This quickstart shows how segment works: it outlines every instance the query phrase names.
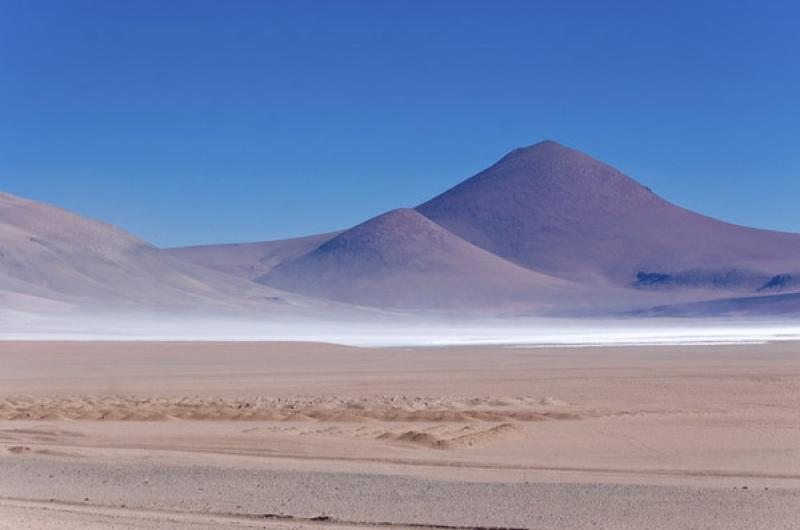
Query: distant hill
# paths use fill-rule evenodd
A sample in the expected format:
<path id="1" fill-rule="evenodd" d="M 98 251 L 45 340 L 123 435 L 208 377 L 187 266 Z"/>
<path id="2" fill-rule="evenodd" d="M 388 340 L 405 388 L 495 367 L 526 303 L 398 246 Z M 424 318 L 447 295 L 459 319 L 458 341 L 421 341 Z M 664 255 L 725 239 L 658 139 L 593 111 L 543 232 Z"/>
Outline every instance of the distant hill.
<path id="1" fill-rule="evenodd" d="M 337 235 L 310 252 L 281 264 L 257 281 L 289 291 L 362 305 L 412 309 L 517 308 L 550 307 L 577 289 L 577 285 L 522 268 L 489 253 L 457 237 L 412 209 L 398 209 L 384 214 Z"/>
<path id="2" fill-rule="evenodd" d="M 0 193 L 0 299 L 5 310 L 35 311 L 76 307 L 122 311 L 131 310 L 182 309 L 194 311 L 287 311 L 292 295 L 192 264 L 168 255 L 146 242 L 108 224 L 87 219 L 62 209 Z"/>
<path id="3" fill-rule="evenodd" d="M 800 315 L 800 293 L 790 293 L 786 294 L 729 298 L 699 302 L 658 306 L 650 308 L 629 312 L 629 316 L 652 317 L 722 317 L 781 316 Z"/>
<path id="4" fill-rule="evenodd" d="M 226 244 L 185 247 L 165 250 L 165 252 L 177 258 L 250 280 L 254 280 L 266 274 L 279 264 L 296 258 L 315 249 L 323 243 L 339 234 L 339 231 L 322 234 L 290 239 L 250 243 Z"/>

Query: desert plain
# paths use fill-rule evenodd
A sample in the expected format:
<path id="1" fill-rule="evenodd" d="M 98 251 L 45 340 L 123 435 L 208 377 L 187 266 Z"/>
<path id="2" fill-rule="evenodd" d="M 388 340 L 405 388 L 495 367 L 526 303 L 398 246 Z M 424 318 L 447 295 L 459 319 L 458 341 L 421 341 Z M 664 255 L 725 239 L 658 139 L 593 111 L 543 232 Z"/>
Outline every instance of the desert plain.
<path id="1" fill-rule="evenodd" d="M 375 348 L 296 342 L 42 342 L 0 342 L 0 529 L 169 529 L 288 528 L 317 529 L 423 528 L 451 529 L 658 528 L 800 528 L 800 342 L 731 345 L 566 347 L 487 346 Z"/>

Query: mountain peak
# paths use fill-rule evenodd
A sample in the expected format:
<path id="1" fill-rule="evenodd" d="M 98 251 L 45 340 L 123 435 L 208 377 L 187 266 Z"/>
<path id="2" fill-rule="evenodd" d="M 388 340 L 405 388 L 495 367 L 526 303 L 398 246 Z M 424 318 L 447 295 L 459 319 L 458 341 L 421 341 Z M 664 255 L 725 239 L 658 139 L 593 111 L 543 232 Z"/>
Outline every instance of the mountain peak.
<path id="1" fill-rule="evenodd" d="M 550 139 L 546 139 L 539 142 L 527 146 L 521 147 L 514 149 L 514 151 L 524 152 L 528 152 L 538 150 L 572 150 L 556 141 Z"/>
<path id="2" fill-rule="evenodd" d="M 428 224 L 431 222 L 412 208 L 396 208 L 373 218 L 358 226 L 369 224 L 378 225 L 400 225 L 411 224 L 415 225 L 424 224 Z"/>
<path id="3" fill-rule="evenodd" d="M 507 156 L 514 154 L 521 155 L 529 155 L 570 156 L 589 157 L 580 151 L 550 139 L 547 139 L 527 146 L 519 147 L 511 151 Z"/>
<path id="4" fill-rule="evenodd" d="M 415 210 L 408 208 L 398 208 L 382 214 L 345 231 L 321 245 L 318 250 L 322 252 L 352 252 L 363 253 L 368 250 L 362 257 L 381 255 L 381 261 L 386 261 L 391 256 L 401 256 L 405 257 L 407 253 L 418 254 L 422 242 L 443 241 L 446 237 L 446 231 Z"/>
<path id="5" fill-rule="evenodd" d="M 485 214 L 487 208 L 496 209 L 501 216 L 523 220 L 537 215 L 537 211 L 552 210 L 552 220 L 575 214 L 583 217 L 598 214 L 615 214 L 632 205 L 664 203 L 645 187 L 616 169 L 579 151 L 549 139 L 530 146 L 513 150 L 492 166 L 431 200 L 417 207 L 417 211 L 439 224 L 444 209 L 451 211 L 458 209 L 465 213 Z"/>
<path id="6" fill-rule="evenodd" d="M 482 176 L 491 175 L 495 178 L 503 175 L 507 176 L 511 174 L 520 175 L 526 178 L 567 180 L 579 184 L 587 185 L 593 182 L 604 181 L 608 182 L 616 181 L 621 185 L 639 185 L 634 180 L 626 176 L 614 168 L 576 149 L 561 144 L 552 140 L 545 140 L 532 145 L 515 149 L 509 153 L 488 169 L 472 178 L 477 179 Z"/>
<path id="7" fill-rule="evenodd" d="M 784 246 L 797 238 L 765 233 L 759 239 L 763 247 L 759 252 L 747 244 L 753 232 L 693 213 L 669 203 L 618 170 L 579 151 L 549 140 L 511 152 L 492 166 L 418 207 L 417 211 L 466 241 L 519 265 L 549 274 L 581 281 L 604 279 L 619 284 L 629 284 L 638 271 L 664 271 L 679 270 L 722 261 L 768 259 L 787 255 Z"/>

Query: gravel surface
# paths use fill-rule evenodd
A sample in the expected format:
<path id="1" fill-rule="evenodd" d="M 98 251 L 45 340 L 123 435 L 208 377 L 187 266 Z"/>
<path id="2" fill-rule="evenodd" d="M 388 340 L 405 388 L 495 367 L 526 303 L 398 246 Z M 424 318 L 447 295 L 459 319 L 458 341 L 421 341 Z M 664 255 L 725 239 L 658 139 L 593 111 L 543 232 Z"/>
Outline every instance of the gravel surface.
<path id="1" fill-rule="evenodd" d="M 0 458 L 0 498 L 83 505 L 89 509 L 106 507 L 174 513 L 221 514 L 255 516 L 271 515 L 292 516 L 300 523 L 324 515 L 340 523 L 380 523 L 473 527 L 556 528 L 788 528 L 796 528 L 800 517 L 800 491 L 743 484 L 736 488 L 705 488 L 596 484 L 451 482 L 399 476 L 315 472 L 252 470 L 143 461 L 137 463 L 91 462 L 70 458 L 31 455 Z"/>

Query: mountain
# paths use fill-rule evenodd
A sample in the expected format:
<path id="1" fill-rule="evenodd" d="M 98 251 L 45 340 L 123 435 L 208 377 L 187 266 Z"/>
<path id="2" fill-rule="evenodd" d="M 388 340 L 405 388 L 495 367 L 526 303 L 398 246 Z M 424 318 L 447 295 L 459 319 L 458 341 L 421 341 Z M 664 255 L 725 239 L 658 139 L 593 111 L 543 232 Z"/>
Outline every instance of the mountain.
<path id="1" fill-rule="evenodd" d="M 722 299 L 699 302 L 657 306 L 652 308 L 628 312 L 628 316 L 651 317 L 719 317 L 723 316 L 730 317 L 796 316 L 800 314 L 800 292 L 774 295 L 726 298 Z"/>
<path id="2" fill-rule="evenodd" d="M 800 292 L 800 235 L 732 225 L 676 206 L 612 167 L 556 142 L 547 141 L 514 150 L 489 168 L 415 208 L 395 210 L 345 231 L 274 242 L 199 247 L 169 250 L 174 257 L 284 290 L 321 298 L 371 306 L 413 309 L 449 309 L 572 312 L 595 315 L 618 308 L 673 307 L 692 302 L 761 296 L 766 300 L 752 304 L 752 311 L 763 311 L 774 295 Z"/>
<path id="3" fill-rule="evenodd" d="M 514 265 L 459 238 L 412 209 L 397 209 L 372 219 L 337 235 L 310 252 L 280 264 L 256 281 L 284 290 L 356 304 L 392 308 L 415 309 L 466 309 L 485 308 L 526 309 L 548 307 L 574 294 L 575 286 L 569 282 L 551 277 Z"/>
<path id="4" fill-rule="evenodd" d="M 487 169 L 416 208 L 424 216 L 474 245 L 523 267 L 547 274 L 593 284 L 609 283 L 645 289 L 656 288 L 720 288 L 754 291 L 770 282 L 774 276 L 800 271 L 800 235 L 747 228 L 719 221 L 673 205 L 619 171 L 580 152 L 546 140 L 530 147 L 515 150 Z M 717 281 L 726 276 L 731 279 L 730 283 Z"/>
<path id="5" fill-rule="evenodd" d="M 341 232 L 330 232 L 328 233 L 283 240 L 249 243 L 209 245 L 168 249 L 163 252 L 180 259 L 250 280 L 254 280 L 266 274 L 280 263 L 296 258 L 315 249 Z"/>
<path id="6" fill-rule="evenodd" d="M 153 309 L 203 311 L 279 311 L 287 309 L 292 295 L 195 265 L 165 254 L 152 245 L 113 226 L 84 218 L 63 209 L 0 193 L 0 299 L 5 310 L 33 311 L 78 308 L 125 310 Z"/>

